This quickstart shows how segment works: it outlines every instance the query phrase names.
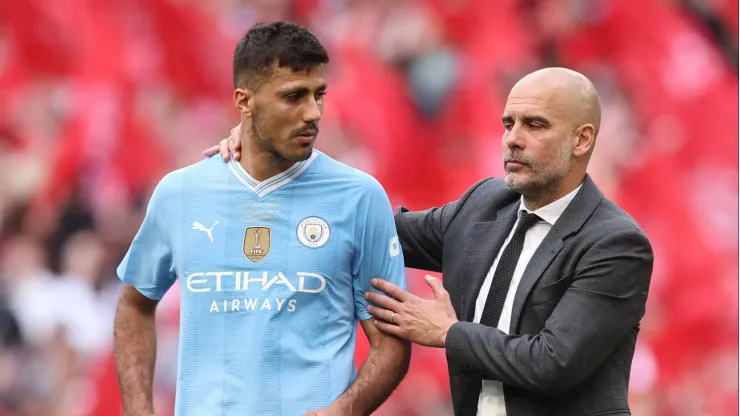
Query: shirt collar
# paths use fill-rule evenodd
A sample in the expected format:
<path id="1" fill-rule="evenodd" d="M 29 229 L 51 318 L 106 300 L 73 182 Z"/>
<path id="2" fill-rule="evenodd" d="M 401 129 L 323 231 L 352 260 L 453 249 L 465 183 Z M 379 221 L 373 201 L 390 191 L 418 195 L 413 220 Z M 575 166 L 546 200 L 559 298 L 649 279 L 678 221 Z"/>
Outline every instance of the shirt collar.
<path id="1" fill-rule="evenodd" d="M 520 200 L 520 205 L 519 210 L 535 214 L 548 223 L 549 223 L 552 227 L 565 210 L 569 204 L 575 197 L 579 190 L 581 189 L 582 185 L 580 185 L 568 194 L 553 202 L 534 211 L 530 211 L 525 207 L 523 196 Z"/>

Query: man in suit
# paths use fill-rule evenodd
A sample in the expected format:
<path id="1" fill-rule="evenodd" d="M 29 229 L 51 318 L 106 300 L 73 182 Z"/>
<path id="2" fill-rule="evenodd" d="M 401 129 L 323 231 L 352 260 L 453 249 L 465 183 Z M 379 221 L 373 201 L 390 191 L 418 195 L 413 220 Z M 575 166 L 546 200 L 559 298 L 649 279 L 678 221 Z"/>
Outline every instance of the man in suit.
<path id="1" fill-rule="evenodd" d="M 600 100 L 591 82 L 579 73 L 561 68 L 547 68 L 525 76 L 510 92 L 502 119 L 505 179 L 487 179 L 475 184 L 455 202 L 417 213 L 401 207 L 396 215 L 396 224 L 407 267 L 443 273 L 444 281 L 427 276 L 435 299 L 422 299 L 378 278 L 372 284 L 390 296 L 366 293 L 378 329 L 419 344 L 446 349 L 454 409 L 457 416 L 592 415 L 629 415 L 628 382 L 640 321 L 644 314 L 654 259 L 649 241 L 631 216 L 603 196 L 586 172 L 600 125 Z M 228 154 L 228 142 L 221 141 L 221 154 Z"/>

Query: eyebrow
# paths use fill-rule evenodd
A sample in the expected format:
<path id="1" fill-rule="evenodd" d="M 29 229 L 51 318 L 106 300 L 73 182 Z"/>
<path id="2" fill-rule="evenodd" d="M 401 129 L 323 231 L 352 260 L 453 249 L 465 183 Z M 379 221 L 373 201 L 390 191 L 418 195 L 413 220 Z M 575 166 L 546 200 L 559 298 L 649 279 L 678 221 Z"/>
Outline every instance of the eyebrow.
<path id="1" fill-rule="evenodd" d="M 534 115 L 526 115 L 520 117 L 520 118 L 524 124 L 537 123 L 544 124 L 542 125 L 550 126 L 550 123 L 548 119 L 542 116 Z M 513 117 L 509 115 L 502 116 L 502 123 L 513 123 Z"/>
<path id="2" fill-rule="evenodd" d="M 306 94 L 310 92 L 310 88 L 303 86 L 299 86 L 297 87 L 289 88 L 280 92 L 280 94 L 288 95 L 293 94 Z M 326 83 L 322 83 L 317 90 L 318 91 L 326 90 L 328 86 Z"/>

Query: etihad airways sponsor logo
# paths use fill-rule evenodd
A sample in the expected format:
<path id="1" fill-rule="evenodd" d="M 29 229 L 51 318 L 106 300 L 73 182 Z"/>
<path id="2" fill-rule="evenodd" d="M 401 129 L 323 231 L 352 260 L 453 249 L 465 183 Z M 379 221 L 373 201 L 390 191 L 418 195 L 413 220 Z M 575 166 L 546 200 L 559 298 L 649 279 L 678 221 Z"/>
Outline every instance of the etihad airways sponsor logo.
<path id="1" fill-rule="evenodd" d="M 246 296 L 242 298 L 238 292 L 245 292 L 244 295 L 257 295 L 268 291 L 272 288 L 282 287 L 289 292 L 316 294 L 322 292 L 326 287 L 326 279 L 319 273 L 303 272 L 287 275 L 282 272 L 273 273 L 266 272 L 219 271 L 221 272 L 195 272 L 188 275 L 185 282 L 187 291 L 195 294 L 226 291 L 231 295 L 229 299 L 213 300 L 209 309 L 209 313 L 251 311 L 258 311 L 295 312 L 297 305 L 297 299 L 291 299 L 276 297 Z"/>

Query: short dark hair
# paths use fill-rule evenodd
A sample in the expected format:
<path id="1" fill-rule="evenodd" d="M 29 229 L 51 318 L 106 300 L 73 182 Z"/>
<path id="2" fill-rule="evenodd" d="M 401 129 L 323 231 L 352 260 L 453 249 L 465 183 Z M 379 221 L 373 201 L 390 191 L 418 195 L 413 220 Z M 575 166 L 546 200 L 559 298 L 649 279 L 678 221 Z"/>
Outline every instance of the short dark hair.
<path id="1" fill-rule="evenodd" d="M 271 74 L 273 67 L 276 61 L 279 67 L 287 67 L 296 72 L 307 69 L 319 64 L 325 64 L 329 62 L 328 54 L 316 36 L 307 29 L 294 23 L 283 21 L 277 21 L 268 23 L 260 23 L 255 25 L 241 38 L 236 47 L 233 58 L 233 79 L 235 88 L 246 84 L 248 88 L 257 89 L 267 76 Z"/>

